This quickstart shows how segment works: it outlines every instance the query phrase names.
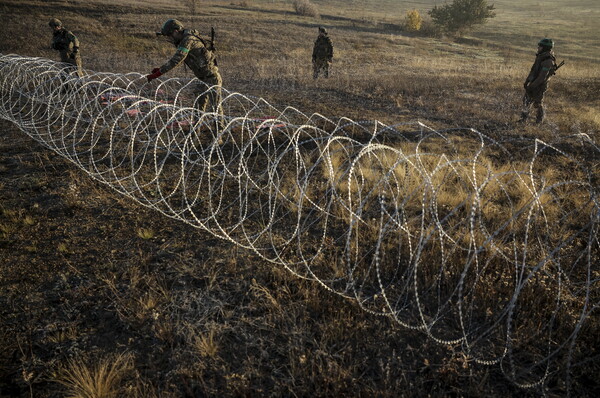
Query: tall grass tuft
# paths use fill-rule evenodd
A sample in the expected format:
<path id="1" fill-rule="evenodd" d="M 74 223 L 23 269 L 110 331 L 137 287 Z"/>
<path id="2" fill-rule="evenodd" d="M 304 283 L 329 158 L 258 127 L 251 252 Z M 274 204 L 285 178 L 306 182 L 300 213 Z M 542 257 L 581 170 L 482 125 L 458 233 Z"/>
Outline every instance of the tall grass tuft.
<path id="1" fill-rule="evenodd" d="M 73 398 L 113 398 L 121 396 L 121 381 L 124 377 L 132 368 L 132 358 L 131 354 L 120 354 L 115 357 L 110 357 L 102 359 L 94 365 L 89 365 L 87 361 L 82 358 L 70 360 L 65 368 L 61 369 L 56 376 L 56 381 L 64 386 L 67 390 L 65 396 Z"/>

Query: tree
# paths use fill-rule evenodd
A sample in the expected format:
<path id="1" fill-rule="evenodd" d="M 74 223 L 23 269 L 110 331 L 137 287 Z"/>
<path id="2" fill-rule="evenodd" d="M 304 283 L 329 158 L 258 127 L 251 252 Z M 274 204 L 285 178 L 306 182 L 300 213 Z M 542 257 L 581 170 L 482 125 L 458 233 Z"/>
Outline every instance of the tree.
<path id="1" fill-rule="evenodd" d="M 415 32 L 420 30 L 423 22 L 423 20 L 418 10 L 414 9 L 408 11 L 405 18 L 405 28 L 406 30 L 411 32 Z"/>
<path id="2" fill-rule="evenodd" d="M 460 35 L 471 29 L 476 25 L 485 23 L 487 19 L 495 17 L 494 5 L 488 5 L 487 0 L 453 0 L 453 2 L 439 7 L 436 6 L 428 12 L 434 24 L 440 28 L 442 32 L 454 35 Z"/>

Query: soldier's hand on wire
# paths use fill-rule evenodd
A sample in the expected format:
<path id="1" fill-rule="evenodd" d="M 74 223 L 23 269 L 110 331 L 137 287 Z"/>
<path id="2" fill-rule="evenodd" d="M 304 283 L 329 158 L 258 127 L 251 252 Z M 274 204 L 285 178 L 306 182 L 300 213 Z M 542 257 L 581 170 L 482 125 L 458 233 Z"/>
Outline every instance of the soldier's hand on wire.
<path id="1" fill-rule="evenodd" d="M 160 72 L 160 68 L 154 68 L 150 74 L 146 76 L 148 82 L 149 82 L 161 76 L 163 74 Z"/>

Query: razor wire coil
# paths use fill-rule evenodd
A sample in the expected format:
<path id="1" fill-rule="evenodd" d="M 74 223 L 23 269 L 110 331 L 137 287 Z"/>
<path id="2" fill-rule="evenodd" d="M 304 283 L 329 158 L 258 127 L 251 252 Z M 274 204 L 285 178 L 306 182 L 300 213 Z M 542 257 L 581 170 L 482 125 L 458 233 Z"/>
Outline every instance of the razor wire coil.
<path id="1" fill-rule="evenodd" d="M 261 99 L 222 89 L 221 113 L 199 111 L 193 107 L 192 79 L 170 78 L 147 83 L 144 75 L 88 72 L 80 79 L 65 65 L 45 59 L 0 54 L 0 116 L 46 147 L 61 155 L 93 178 L 145 206 L 249 250 L 274 265 L 283 267 L 298 277 L 313 280 L 329 291 L 350 299 L 372 314 L 389 317 L 402 327 L 419 330 L 438 343 L 459 346 L 471 361 L 489 365 L 498 364 L 508 378 L 521 387 L 540 387 L 558 372 L 569 382 L 570 367 L 576 359 L 579 331 L 599 305 L 599 219 L 598 182 L 600 147 L 583 133 L 550 143 L 532 139 L 505 139 L 502 143 L 470 128 L 436 131 L 417 121 L 388 126 L 376 121 L 354 121 L 347 118 L 331 119 L 319 114 L 307 115 L 290 106 L 281 110 Z M 575 152 L 588 154 L 588 159 L 580 159 Z"/>

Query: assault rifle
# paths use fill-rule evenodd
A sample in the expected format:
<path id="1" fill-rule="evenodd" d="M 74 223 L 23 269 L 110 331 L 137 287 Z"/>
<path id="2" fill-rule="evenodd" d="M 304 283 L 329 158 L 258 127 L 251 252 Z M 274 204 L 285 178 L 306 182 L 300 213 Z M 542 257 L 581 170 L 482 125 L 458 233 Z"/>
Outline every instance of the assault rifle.
<path id="1" fill-rule="evenodd" d="M 215 51 L 214 41 L 215 39 L 215 32 L 214 27 L 211 27 L 210 44 L 210 49 L 211 51 Z"/>
<path id="2" fill-rule="evenodd" d="M 551 76 L 555 75 L 557 70 L 562 67 L 565 63 L 563 59 L 560 64 L 556 65 L 551 72 L 550 76 Z"/>
<path id="3" fill-rule="evenodd" d="M 211 27 L 210 41 L 210 45 L 209 50 L 214 53 L 216 51 L 214 43 L 215 39 L 215 32 L 214 27 Z M 214 65 L 217 66 L 218 66 L 218 64 L 216 56 L 213 53 Z"/>

